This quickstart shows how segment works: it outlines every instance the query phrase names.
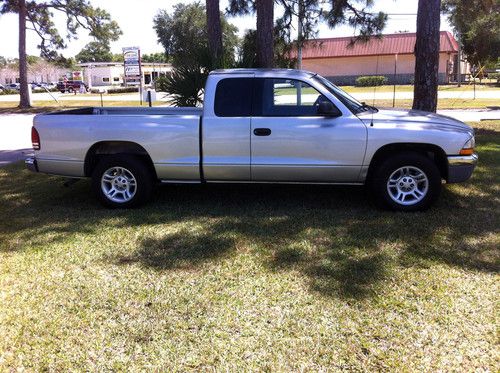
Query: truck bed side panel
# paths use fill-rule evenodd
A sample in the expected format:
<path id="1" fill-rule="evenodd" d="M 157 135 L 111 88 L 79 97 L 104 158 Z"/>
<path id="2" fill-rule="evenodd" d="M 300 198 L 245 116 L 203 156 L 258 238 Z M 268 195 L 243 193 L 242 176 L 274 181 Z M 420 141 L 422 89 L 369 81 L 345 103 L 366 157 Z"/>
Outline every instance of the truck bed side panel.
<path id="1" fill-rule="evenodd" d="M 136 143 L 146 149 L 154 164 L 159 179 L 199 181 L 199 116 L 193 115 L 70 115 L 45 116 L 41 115 L 35 119 L 35 125 L 40 134 L 41 140 L 41 149 L 37 154 L 40 171 L 58 174 L 67 174 L 56 170 L 61 169 L 72 172 L 67 176 L 83 176 L 83 166 L 86 155 L 91 146 L 99 142 L 112 141 L 123 141 Z"/>

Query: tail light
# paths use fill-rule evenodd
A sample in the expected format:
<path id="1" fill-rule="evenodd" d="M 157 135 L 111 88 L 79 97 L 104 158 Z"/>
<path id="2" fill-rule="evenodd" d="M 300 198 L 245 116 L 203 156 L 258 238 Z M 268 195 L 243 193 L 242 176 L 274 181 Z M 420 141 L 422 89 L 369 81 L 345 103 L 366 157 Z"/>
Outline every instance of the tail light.
<path id="1" fill-rule="evenodd" d="M 34 150 L 40 150 L 40 137 L 38 132 L 35 127 L 32 127 L 31 134 L 32 146 Z"/>

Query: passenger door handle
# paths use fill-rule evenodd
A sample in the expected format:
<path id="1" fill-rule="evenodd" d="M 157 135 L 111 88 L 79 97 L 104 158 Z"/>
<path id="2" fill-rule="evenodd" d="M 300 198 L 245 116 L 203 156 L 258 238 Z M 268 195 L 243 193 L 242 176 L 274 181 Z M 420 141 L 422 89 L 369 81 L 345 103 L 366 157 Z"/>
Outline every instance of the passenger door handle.
<path id="1" fill-rule="evenodd" d="M 252 132 L 257 136 L 269 136 L 271 133 L 272 132 L 271 129 L 267 128 L 257 128 Z"/>

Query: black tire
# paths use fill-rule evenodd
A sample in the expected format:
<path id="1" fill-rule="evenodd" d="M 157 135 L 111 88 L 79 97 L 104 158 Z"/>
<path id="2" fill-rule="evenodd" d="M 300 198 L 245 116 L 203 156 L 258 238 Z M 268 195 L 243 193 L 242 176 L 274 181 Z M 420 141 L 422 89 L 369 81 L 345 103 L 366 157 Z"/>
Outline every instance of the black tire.
<path id="1" fill-rule="evenodd" d="M 147 165 L 139 157 L 128 155 L 110 155 L 102 157 L 92 173 L 92 189 L 98 200 L 105 206 L 111 208 L 132 208 L 140 206 L 149 200 L 151 196 L 153 187 L 153 177 Z M 114 182 L 118 183 L 121 182 L 120 176 L 123 176 L 127 180 L 135 179 L 135 188 L 132 183 L 128 183 L 129 186 L 118 185 L 117 188 L 125 188 L 132 196 L 128 200 L 125 194 L 125 190 L 114 193 L 114 201 L 112 196 L 108 196 L 103 189 L 102 179 L 105 173 L 113 168 L 120 169 L 125 169 L 126 173 L 117 173 L 115 177 L 105 183 L 105 187 L 109 187 L 109 189 L 115 188 Z M 118 198 L 123 199 L 123 201 L 117 201 Z"/>
<path id="2" fill-rule="evenodd" d="M 381 208 L 405 212 L 426 210 L 434 203 L 439 196 L 441 189 L 441 176 L 439 170 L 433 160 L 420 153 L 407 151 L 409 152 L 399 153 L 390 156 L 381 162 L 374 171 L 370 186 L 375 203 Z M 427 177 L 427 182 L 423 181 L 415 181 L 412 175 L 419 175 L 417 171 L 421 171 Z M 397 171 L 404 167 L 408 167 L 410 171 L 410 177 L 406 178 L 402 171 Z M 398 181 L 389 187 L 388 184 L 391 175 L 393 180 L 399 177 Z M 402 196 L 403 201 L 397 202 L 391 197 L 391 194 L 395 197 Z M 406 192 L 420 194 L 423 196 L 417 197 L 412 194 L 403 196 Z M 403 187 L 405 193 L 399 194 Z"/>
<path id="3" fill-rule="evenodd" d="M 71 87 L 70 86 L 67 90 L 68 93 L 74 93 L 74 89 Z"/>

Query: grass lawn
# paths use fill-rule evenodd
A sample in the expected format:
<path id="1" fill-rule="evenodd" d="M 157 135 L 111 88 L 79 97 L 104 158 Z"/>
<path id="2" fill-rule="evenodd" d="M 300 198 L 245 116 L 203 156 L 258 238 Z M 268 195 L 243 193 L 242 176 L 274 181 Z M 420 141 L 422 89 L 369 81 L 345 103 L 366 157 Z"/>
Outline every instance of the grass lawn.
<path id="1" fill-rule="evenodd" d="M 0 169 L 0 371 L 23 369 L 31 371 L 101 370 L 222 371 L 321 371 L 334 370 L 363 371 L 497 371 L 499 366 L 498 334 L 500 217 L 500 121 L 475 123 L 480 161 L 472 180 L 466 183 L 446 186 L 437 205 L 426 213 L 403 214 L 377 210 L 365 196 L 363 188 L 318 186 L 166 186 L 157 189 L 155 200 L 140 210 L 112 211 L 100 207 L 91 195 L 88 180 L 64 189 L 61 178 L 28 173 L 19 163 Z"/>
<path id="2" fill-rule="evenodd" d="M 438 109 L 485 109 L 489 107 L 499 107 L 500 105 L 499 100 L 495 99 L 457 99 L 454 98 L 450 99 L 438 99 Z M 381 108 L 392 108 L 392 99 L 378 99 L 374 100 L 366 100 L 366 103 Z M 395 108 L 404 108 L 411 109 L 413 102 L 413 100 L 399 99 L 395 99 Z"/>

